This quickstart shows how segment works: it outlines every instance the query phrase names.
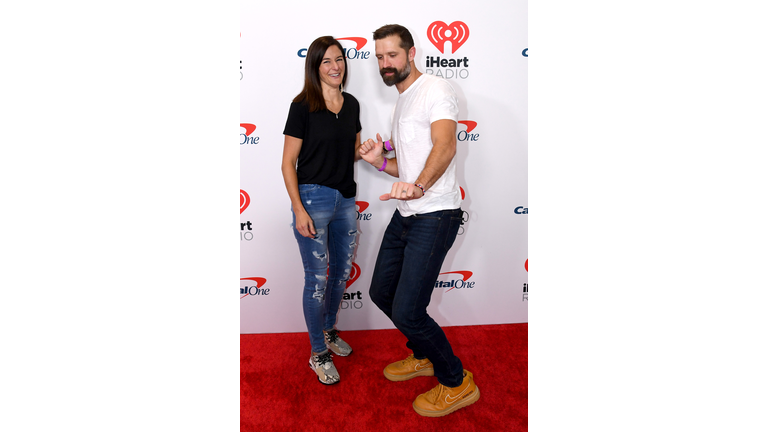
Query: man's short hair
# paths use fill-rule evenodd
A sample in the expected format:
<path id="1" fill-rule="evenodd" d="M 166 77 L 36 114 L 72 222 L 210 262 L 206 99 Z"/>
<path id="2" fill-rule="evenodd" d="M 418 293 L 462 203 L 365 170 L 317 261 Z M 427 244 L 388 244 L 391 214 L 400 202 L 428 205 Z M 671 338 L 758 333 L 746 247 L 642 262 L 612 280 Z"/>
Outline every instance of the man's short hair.
<path id="1" fill-rule="evenodd" d="M 377 29 L 373 34 L 373 40 L 379 40 L 394 35 L 400 36 L 400 47 L 404 49 L 408 54 L 410 48 L 414 46 L 414 41 L 412 36 L 408 29 L 403 26 L 395 24 L 389 24 Z"/>

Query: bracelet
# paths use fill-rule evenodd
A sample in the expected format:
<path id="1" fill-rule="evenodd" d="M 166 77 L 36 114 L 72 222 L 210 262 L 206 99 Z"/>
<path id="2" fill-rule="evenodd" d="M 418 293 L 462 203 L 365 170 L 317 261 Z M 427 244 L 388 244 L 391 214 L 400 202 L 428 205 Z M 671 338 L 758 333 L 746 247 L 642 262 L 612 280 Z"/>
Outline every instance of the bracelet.
<path id="1" fill-rule="evenodd" d="M 425 191 L 421 184 L 415 184 L 415 186 L 419 187 L 421 190 L 422 191 L 422 195 L 426 194 L 425 193 Z"/>
<path id="2" fill-rule="evenodd" d="M 393 149 L 390 144 L 390 141 L 388 140 L 384 142 L 384 147 L 385 147 L 387 151 L 392 151 Z"/>
<path id="3" fill-rule="evenodd" d="M 377 170 L 381 172 L 385 170 L 387 163 L 387 158 L 384 158 L 384 162 L 382 166 Z"/>

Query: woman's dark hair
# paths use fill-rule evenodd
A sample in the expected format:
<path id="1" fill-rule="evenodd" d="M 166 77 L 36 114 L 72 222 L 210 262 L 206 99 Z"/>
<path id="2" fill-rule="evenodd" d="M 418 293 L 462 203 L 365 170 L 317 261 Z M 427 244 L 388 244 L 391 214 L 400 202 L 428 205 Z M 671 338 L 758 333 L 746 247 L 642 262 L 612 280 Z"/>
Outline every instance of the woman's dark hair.
<path id="1" fill-rule="evenodd" d="M 324 36 L 316 39 L 310 46 L 307 52 L 305 64 L 305 77 L 303 90 L 294 98 L 293 102 L 304 103 L 308 105 L 310 112 L 316 112 L 326 109 L 326 105 L 323 96 L 321 82 L 319 75 L 319 68 L 326 52 L 329 47 L 334 46 L 338 47 L 342 54 L 345 68 L 344 74 L 342 80 L 341 88 L 342 90 L 346 82 L 347 74 L 347 60 L 342 47 L 340 43 L 331 36 Z"/>

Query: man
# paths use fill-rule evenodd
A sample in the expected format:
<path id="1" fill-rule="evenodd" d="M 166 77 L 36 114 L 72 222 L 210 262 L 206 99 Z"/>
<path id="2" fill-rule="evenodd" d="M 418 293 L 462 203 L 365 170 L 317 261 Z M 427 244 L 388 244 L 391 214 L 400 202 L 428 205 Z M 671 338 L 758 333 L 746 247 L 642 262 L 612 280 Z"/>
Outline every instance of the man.
<path id="1" fill-rule="evenodd" d="M 445 256 L 453 244 L 462 221 L 461 196 L 456 177 L 456 128 L 458 117 L 458 101 L 454 90 L 444 79 L 420 73 L 414 63 L 416 52 L 411 34 L 404 26 L 387 24 L 373 33 L 380 72 L 385 84 L 397 88 L 400 95 L 392 116 L 392 139 L 385 144 L 378 133 L 376 142 L 370 139 L 361 145 L 360 156 L 379 170 L 400 179 L 392 185 L 390 193 L 380 196 L 381 200 L 398 199 L 397 208 L 384 234 L 375 266 L 370 292 L 373 301 L 408 339 L 406 346 L 414 352 L 404 360 L 392 363 L 384 369 L 384 376 L 393 381 L 402 381 L 421 376 L 436 376 L 438 384 L 435 388 L 417 397 L 413 403 L 414 410 L 423 416 L 436 417 L 447 415 L 479 400 L 479 392 L 471 372 L 464 370 L 440 326 L 426 313 Z M 390 148 L 395 147 L 397 156 L 389 159 L 382 155 L 385 145 Z"/>

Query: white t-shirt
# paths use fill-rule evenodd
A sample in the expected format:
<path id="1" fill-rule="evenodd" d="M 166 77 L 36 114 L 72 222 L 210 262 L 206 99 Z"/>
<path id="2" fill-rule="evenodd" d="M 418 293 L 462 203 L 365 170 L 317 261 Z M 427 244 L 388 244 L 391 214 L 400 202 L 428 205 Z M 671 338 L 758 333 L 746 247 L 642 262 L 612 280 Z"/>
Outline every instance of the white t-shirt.
<path id="1" fill-rule="evenodd" d="M 423 73 L 413 84 L 400 95 L 392 116 L 392 135 L 395 144 L 399 178 L 402 182 L 415 183 L 422 171 L 433 146 L 431 135 L 431 123 L 444 118 L 458 122 L 458 99 L 453 88 L 445 79 Z M 422 198 L 408 201 L 398 201 L 398 211 L 405 217 L 412 215 L 459 208 L 461 203 L 461 194 L 456 178 L 455 156 L 444 173 L 426 192 Z"/>

